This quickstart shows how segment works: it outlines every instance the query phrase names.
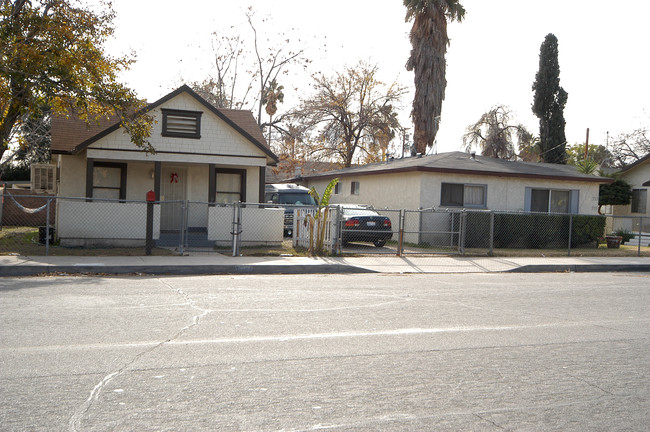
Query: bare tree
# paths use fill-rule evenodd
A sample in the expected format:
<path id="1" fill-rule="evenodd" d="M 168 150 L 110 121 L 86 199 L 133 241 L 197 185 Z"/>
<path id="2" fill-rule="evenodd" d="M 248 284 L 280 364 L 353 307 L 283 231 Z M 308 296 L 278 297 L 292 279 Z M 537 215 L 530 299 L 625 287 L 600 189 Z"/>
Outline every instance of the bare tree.
<path id="1" fill-rule="evenodd" d="M 329 78 L 320 73 L 314 76 L 315 94 L 303 100 L 299 108 L 292 113 L 292 118 L 302 127 L 304 141 L 311 155 L 318 156 L 325 160 L 335 161 L 346 167 L 350 167 L 355 159 L 364 162 L 376 160 L 400 126 L 394 104 L 399 104 L 407 90 L 396 83 L 387 86 L 376 78 L 377 68 L 361 62 L 355 67 L 349 67 Z"/>
<path id="2" fill-rule="evenodd" d="M 526 142 L 531 140 L 532 136 L 524 126 L 520 124 L 511 124 L 511 119 L 512 113 L 509 107 L 503 105 L 499 105 L 494 107 L 482 115 L 476 123 L 468 127 L 466 132 L 462 139 L 468 153 L 476 144 L 480 147 L 483 155 L 489 157 L 509 160 L 516 159 L 517 155 L 515 143 L 513 140 L 513 134 L 515 134 L 518 142 Z"/>
<path id="3" fill-rule="evenodd" d="M 283 120 L 281 115 L 263 122 L 262 117 L 262 110 L 267 104 L 266 96 L 273 92 L 274 116 L 278 110 L 277 104 L 282 102 L 284 97 L 279 81 L 280 76 L 287 75 L 292 66 L 306 67 L 309 62 L 304 55 L 304 49 L 292 47 L 291 39 L 285 34 L 281 33 L 274 36 L 283 43 L 279 46 L 264 46 L 262 42 L 270 40 L 264 29 L 267 19 L 263 19 L 261 26 L 256 23 L 253 8 L 248 8 L 246 16 L 251 38 L 239 34 L 213 33 L 215 38 L 213 42 L 215 74 L 203 81 L 189 84 L 206 100 L 220 108 L 247 109 L 256 114 L 258 124 L 263 128 L 267 126 L 274 127 Z M 278 92 L 278 86 L 281 88 L 282 98 Z M 230 31 L 238 31 L 233 26 Z"/>
<path id="4" fill-rule="evenodd" d="M 608 146 L 611 153 L 615 166 L 620 168 L 630 164 L 650 154 L 650 132 L 648 128 L 639 128 L 630 133 L 625 133 L 620 135 Z"/>

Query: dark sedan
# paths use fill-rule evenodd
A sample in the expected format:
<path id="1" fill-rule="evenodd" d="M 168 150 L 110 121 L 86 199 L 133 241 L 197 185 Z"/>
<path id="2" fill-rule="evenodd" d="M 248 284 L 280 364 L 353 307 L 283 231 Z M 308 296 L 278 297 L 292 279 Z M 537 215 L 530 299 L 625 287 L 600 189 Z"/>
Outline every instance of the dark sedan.
<path id="1" fill-rule="evenodd" d="M 350 242 L 362 241 L 367 242 L 371 242 L 377 247 L 381 247 L 385 245 L 386 241 L 392 238 L 392 224 L 390 218 L 381 215 L 374 210 L 360 206 L 345 205 L 341 207 L 343 221 L 342 228 L 342 241 L 344 246 Z"/>

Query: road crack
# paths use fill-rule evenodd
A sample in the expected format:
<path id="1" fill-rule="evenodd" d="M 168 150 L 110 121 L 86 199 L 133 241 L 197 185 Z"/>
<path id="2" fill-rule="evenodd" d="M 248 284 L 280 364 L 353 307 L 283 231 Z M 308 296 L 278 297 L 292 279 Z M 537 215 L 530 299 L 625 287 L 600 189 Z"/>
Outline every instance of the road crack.
<path id="1" fill-rule="evenodd" d="M 164 345 L 176 340 L 191 328 L 199 325 L 202 318 L 209 314 L 212 310 L 199 307 L 193 299 L 186 293 L 182 289 L 174 287 L 162 279 L 157 279 L 165 286 L 182 297 L 186 301 L 180 305 L 188 305 L 197 312 L 192 318 L 191 323 L 181 329 L 169 338 L 139 353 L 126 363 L 119 369 L 108 374 L 92 389 L 89 396 L 75 411 L 71 417 L 68 424 L 68 430 L 71 432 L 77 432 L 84 417 L 98 400 L 102 391 L 111 381 L 127 372 L 127 370 L 144 356 L 154 351 Z"/>

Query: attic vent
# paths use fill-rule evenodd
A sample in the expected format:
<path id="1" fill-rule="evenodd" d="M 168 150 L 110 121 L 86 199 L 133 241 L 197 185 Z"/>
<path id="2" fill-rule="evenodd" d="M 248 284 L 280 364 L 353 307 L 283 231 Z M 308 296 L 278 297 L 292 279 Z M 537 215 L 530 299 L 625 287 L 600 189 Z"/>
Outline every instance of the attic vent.
<path id="1" fill-rule="evenodd" d="M 200 138 L 201 120 L 201 112 L 177 110 L 162 109 L 163 119 L 163 126 L 162 135 L 172 137 L 195 138 Z"/>
<path id="2" fill-rule="evenodd" d="M 31 190 L 34 192 L 41 192 L 54 193 L 56 184 L 56 166 L 49 164 L 31 164 Z"/>

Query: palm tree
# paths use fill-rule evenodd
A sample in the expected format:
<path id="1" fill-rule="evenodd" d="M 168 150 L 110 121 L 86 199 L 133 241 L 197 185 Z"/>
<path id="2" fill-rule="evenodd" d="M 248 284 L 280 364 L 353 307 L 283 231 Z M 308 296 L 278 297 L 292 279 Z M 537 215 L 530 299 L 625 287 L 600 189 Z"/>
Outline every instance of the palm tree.
<path id="1" fill-rule="evenodd" d="M 269 130 L 268 141 L 270 146 L 271 141 L 272 121 L 273 116 L 277 111 L 277 106 L 278 102 L 283 104 L 284 95 L 283 90 L 285 88 L 277 83 L 276 79 L 273 79 L 265 90 L 261 101 L 262 105 L 265 105 L 265 110 L 269 117 Z"/>
<path id="2" fill-rule="evenodd" d="M 447 33 L 447 21 L 462 21 L 465 14 L 465 10 L 458 0 L 402 0 L 407 10 L 406 21 L 414 20 L 410 35 L 412 49 L 406 65 L 408 71 L 414 70 L 415 94 L 411 116 L 414 123 L 414 142 L 417 152 L 425 153 L 428 146 L 432 146 L 439 127 L 442 102 L 445 96 L 446 80 L 445 76 L 446 68 L 445 54 L 449 41 Z"/>

